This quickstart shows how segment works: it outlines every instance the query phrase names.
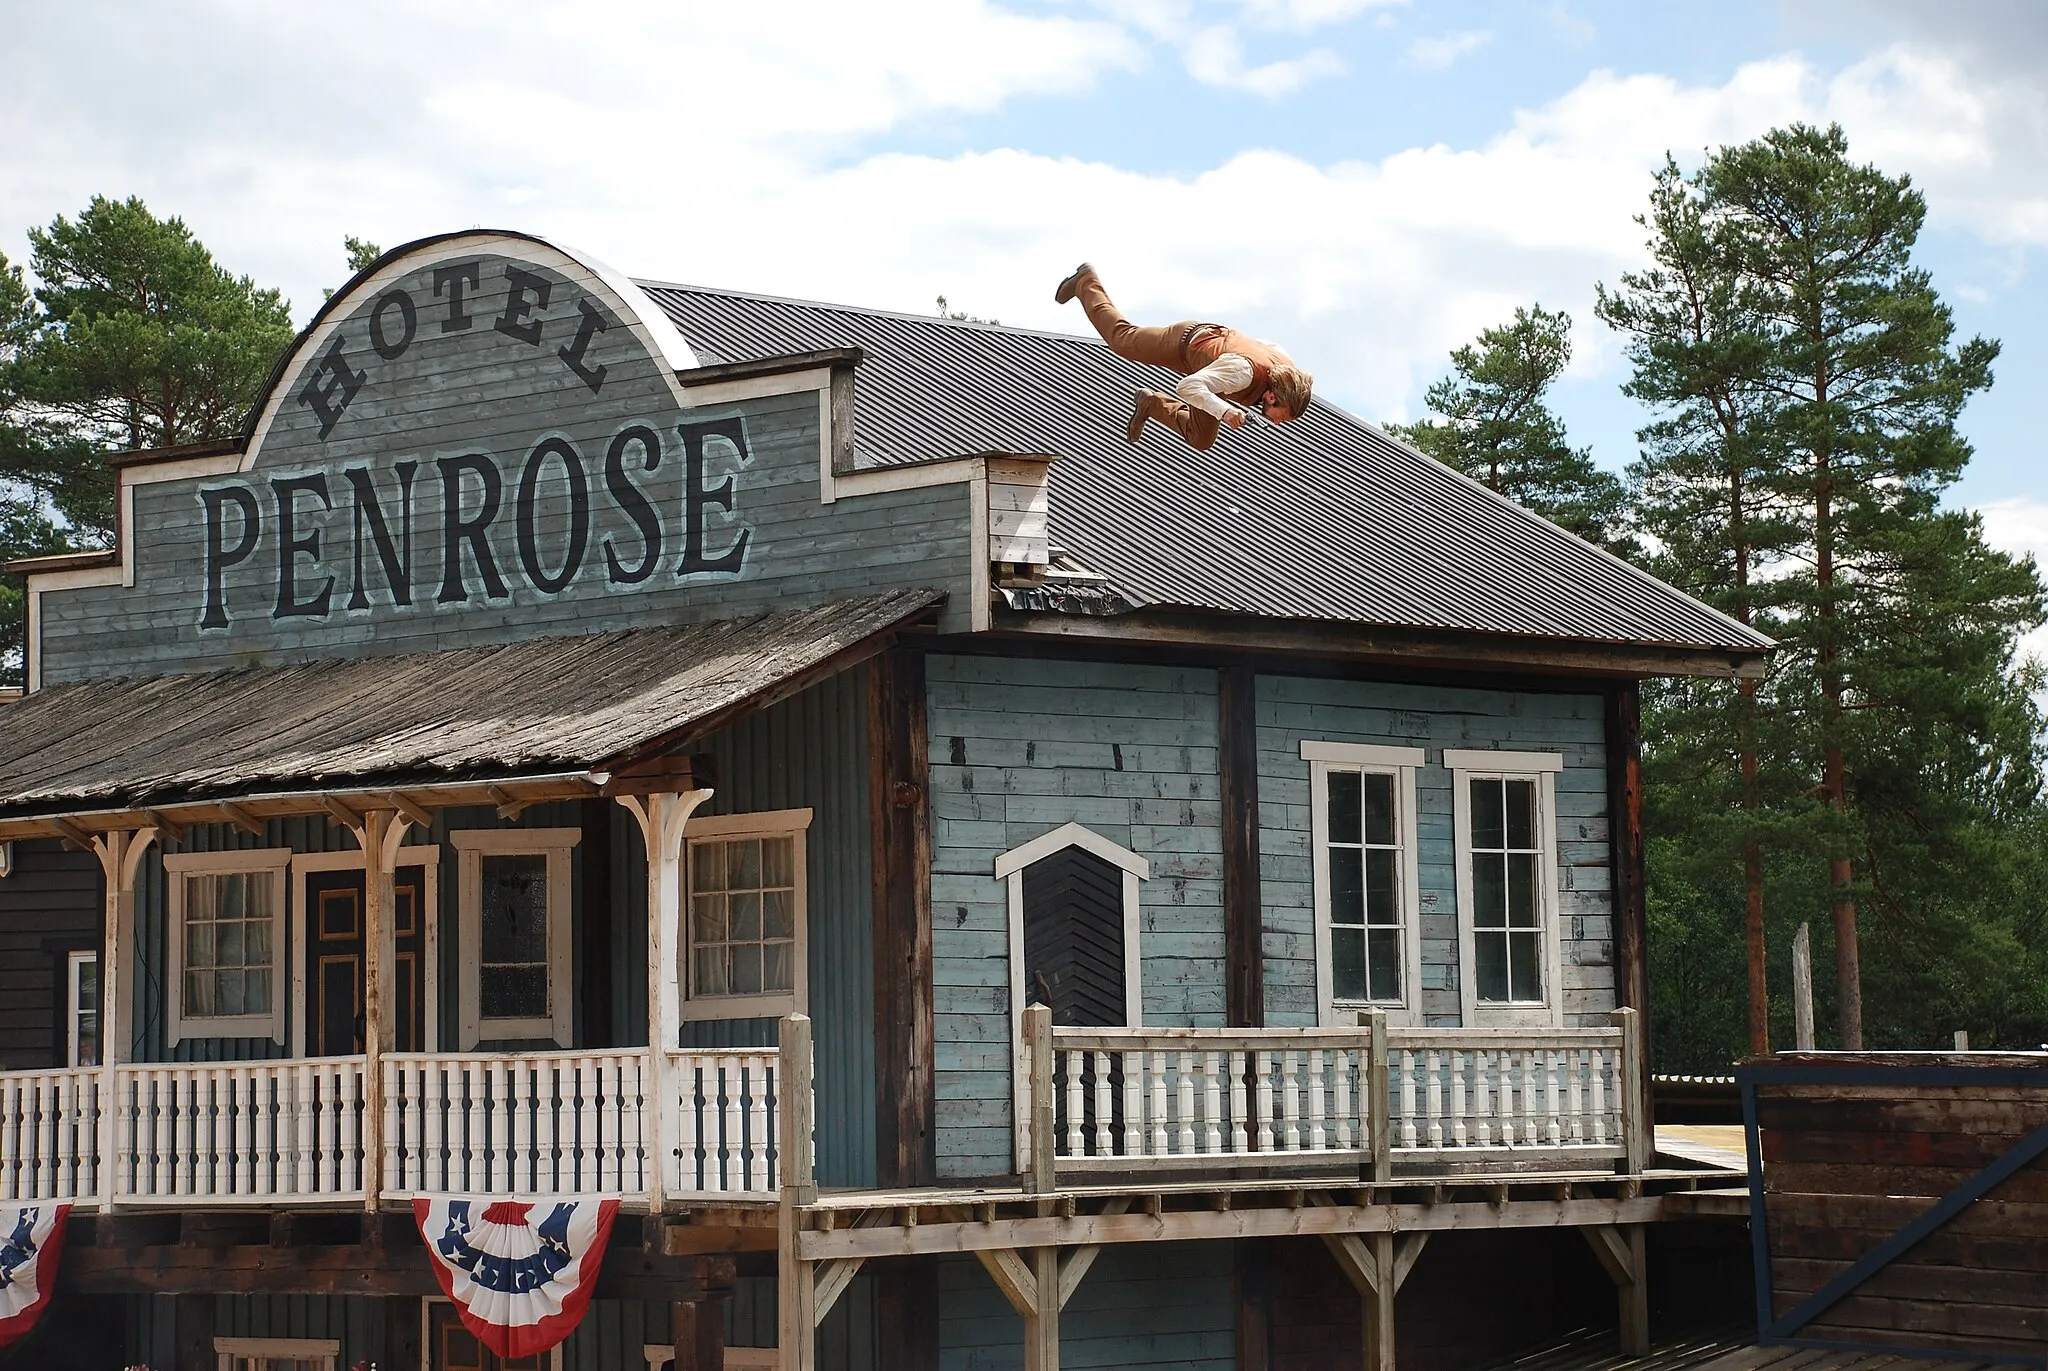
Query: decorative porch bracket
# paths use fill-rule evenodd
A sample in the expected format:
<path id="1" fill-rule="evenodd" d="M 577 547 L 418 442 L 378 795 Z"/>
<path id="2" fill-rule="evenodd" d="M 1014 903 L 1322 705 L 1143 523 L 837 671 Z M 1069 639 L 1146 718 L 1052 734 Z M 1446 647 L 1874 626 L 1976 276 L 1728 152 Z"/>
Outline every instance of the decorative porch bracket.
<path id="1" fill-rule="evenodd" d="M 111 830 L 85 840 L 102 866 L 105 894 L 104 923 L 104 952 L 100 973 L 101 1032 L 99 1162 L 97 1180 L 101 1213 L 114 1209 L 119 1161 L 116 1084 L 118 1068 L 132 1056 L 132 1033 L 124 971 L 134 943 L 135 884 L 141 858 L 158 834 L 152 826 L 129 830 Z"/>
<path id="2" fill-rule="evenodd" d="M 647 1199 L 650 1213 L 659 1215 L 665 1206 L 671 1120 L 670 1056 L 680 1044 L 680 944 L 682 936 L 682 845 L 684 830 L 691 815 L 713 792 L 701 788 L 684 791 L 654 791 L 650 793 L 614 793 L 614 797 L 639 823 L 647 862 L 647 951 L 649 1042 L 647 1081 L 648 1105 L 643 1115 L 648 1163 Z"/>
<path id="3" fill-rule="evenodd" d="M 1102 1250 L 1100 1245 L 1089 1245 L 1062 1252 L 1051 1246 L 1032 1249 L 977 1249 L 975 1254 L 1025 1324 L 1026 1371 L 1058 1371 L 1060 1349 L 1060 1313 L 1070 1301 Z M 1131 1198 L 1124 1196 L 1113 1198 L 1102 1212 L 1106 1215 L 1120 1215 L 1128 1210 Z"/>
<path id="4" fill-rule="evenodd" d="M 1648 1355 L 1650 1346 L 1647 1261 L 1645 1228 L 1641 1225 L 1586 1226 L 1578 1229 L 1617 1288 L 1619 1296 L 1619 1346 L 1623 1355 L 1637 1357 Z"/>
<path id="5" fill-rule="evenodd" d="M 1362 1298 L 1362 1327 L 1367 1371 L 1393 1371 L 1395 1364 L 1395 1297 L 1413 1269 L 1429 1239 L 1428 1231 L 1401 1235 L 1387 1232 L 1364 1235 L 1353 1233 L 1322 1234 L 1323 1241 Z M 1313 1196 L 1310 1203 L 1327 1207 L 1330 1202 L 1326 1196 Z"/>

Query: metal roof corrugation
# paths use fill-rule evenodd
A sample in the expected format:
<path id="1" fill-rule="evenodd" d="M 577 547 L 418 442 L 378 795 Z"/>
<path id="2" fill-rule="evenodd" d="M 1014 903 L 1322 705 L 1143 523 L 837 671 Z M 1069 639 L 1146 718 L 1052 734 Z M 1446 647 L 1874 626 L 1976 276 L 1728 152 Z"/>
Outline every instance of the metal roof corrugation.
<path id="1" fill-rule="evenodd" d="M 1288 426 L 1252 420 L 1205 453 L 1192 452 L 1156 426 L 1137 450 L 1123 443 L 1124 406 L 1135 388 L 1166 386 L 1165 374 L 1119 358 L 1095 339 L 643 281 L 642 286 L 706 360 L 747 361 L 829 347 L 858 346 L 867 353 L 856 379 L 855 459 L 864 465 L 889 465 L 992 452 L 1055 454 L 1049 487 L 1051 536 L 1136 604 L 1277 617 L 1755 653 L 1770 640 L 1320 401 Z"/>

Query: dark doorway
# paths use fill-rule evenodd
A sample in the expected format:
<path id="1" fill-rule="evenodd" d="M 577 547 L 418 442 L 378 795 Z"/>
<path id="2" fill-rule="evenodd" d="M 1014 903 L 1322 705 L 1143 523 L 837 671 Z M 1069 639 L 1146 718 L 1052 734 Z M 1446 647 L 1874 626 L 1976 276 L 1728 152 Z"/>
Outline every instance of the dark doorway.
<path id="1" fill-rule="evenodd" d="M 364 905 L 366 885 L 363 871 L 315 871 L 305 876 L 305 942 L 309 1056 L 352 1055 L 363 1051 L 363 998 L 365 951 Z M 424 1051 L 424 867 L 400 867 L 396 873 L 393 917 L 395 952 L 395 991 L 391 1001 L 397 1051 Z"/>

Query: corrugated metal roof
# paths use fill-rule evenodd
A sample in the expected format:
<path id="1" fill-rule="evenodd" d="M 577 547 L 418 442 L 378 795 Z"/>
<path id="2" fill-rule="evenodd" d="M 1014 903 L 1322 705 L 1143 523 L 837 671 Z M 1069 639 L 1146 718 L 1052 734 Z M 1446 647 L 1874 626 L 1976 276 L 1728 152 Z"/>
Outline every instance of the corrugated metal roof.
<path id="1" fill-rule="evenodd" d="M 945 599 L 941 590 L 905 590 L 723 622 L 532 639 L 500 646 L 54 686 L 7 706 L 0 721 L 0 817 L 45 814 L 99 807 L 148 807 L 283 788 L 426 784 L 583 770 L 727 711 L 918 617 Z"/>
<path id="2" fill-rule="evenodd" d="M 1163 387 L 1165 374 L 1118 358 L 1096 339 L 642 281 L 705 362 L 739 362 L 833 346 L 859 346 L 867 354 L 856 375 L 856 458 L 862 465 L 889 465 L 995 452 L 1055 454 L 1049 488 L 1051 537 L 1136 605 L 1402 627 L 1756 653 L 1769 640 L 1388 437 L 1375 427 L 1320 401 L 1284 427 L 1255 418 L 1202 454 L 1155 426 L 1136 450 L 1122 440 L 1129 398 L 1137 386 Z"/>

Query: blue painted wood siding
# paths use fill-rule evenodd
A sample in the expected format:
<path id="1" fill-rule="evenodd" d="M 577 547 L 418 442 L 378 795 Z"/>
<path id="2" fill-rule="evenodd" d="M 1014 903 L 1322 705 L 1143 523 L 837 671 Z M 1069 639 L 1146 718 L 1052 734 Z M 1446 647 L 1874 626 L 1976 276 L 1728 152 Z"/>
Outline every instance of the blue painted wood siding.
<path id="1" fill-rule="evenodd" d="M 1615 1005 L 1606 760 L 1602 698 L 1596 694 L 1513 692 L 1261 675 L 1257 680 L 1261 874 L 1267 1022 L 1275 1027 L 1316 1023 L 1309 763 L 1299 753 L 1303 739 L 1425 748 L 1428 758 L 1417 779 L 1423 1013 L 1429 1026 L 1460 1024 L 1457 904 L 1451 775 L 1442 764 L 1444 747 L 1562 753 L 1565 768 L 1556 779 L 1563 989 L 1567 1026 L 1598 1025 Z"/>
<path id="2" fill-rule="evenodd" d="M 1170 1371 L 1234 1371 L 1236 1302 L 1232 1295 L 1230 1245 L 1223 1242 L 1147 1244 L 1106 1247 L 1061 1314 L 1061 1367 L 1079 1371 L 1088 1368 Z M 1023 1365 L 1023 1324 L 977 1260 L 970 1256 L 948 1256 L 940 1262 L 941 1371 L 1019 1371 Z"/>
<path id="3" fill-rule="evenodd" d="M 1141 890 L 1143 1018 L 1157 1025 L 1222 1026 L 1224 1019 L 1217 676 L 1205 669 L 933 655 L 927 665 L 931 777 L 938 1168 L 942 1177 L 990 1176 L 1011 1171 L 1011 1049 L 1006 895 L 993 873 L 997 856 L 1071 820 L 1150 859 L 1153 873 Z"/>

